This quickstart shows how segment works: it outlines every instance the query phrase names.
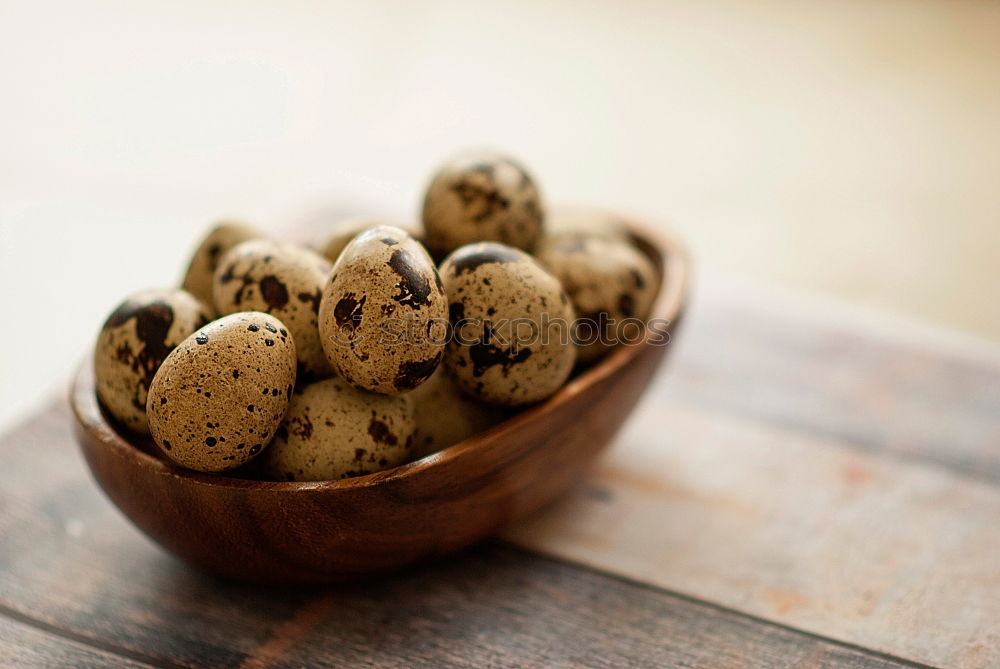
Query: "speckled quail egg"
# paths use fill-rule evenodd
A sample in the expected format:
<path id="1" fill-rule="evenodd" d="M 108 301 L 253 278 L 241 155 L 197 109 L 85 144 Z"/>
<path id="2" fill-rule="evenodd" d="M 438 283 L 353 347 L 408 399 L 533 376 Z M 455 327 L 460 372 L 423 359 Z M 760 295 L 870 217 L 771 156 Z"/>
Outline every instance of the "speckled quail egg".
<path id="1" fill-rule="evenodd" d="M 167 355 L 187 337 L 210 320 L 209 309 L 187 291 L 166 289 L 140 292 L 129 297 L 116 308 L 105 322 L 99 334 L 94 354 L 94 366 L 97 394 L 108 411 L 130 429 L 143 433 L 148 433 L 146 410 L 147 393 L 154 376 Z"/>
<path id="2" fill-rule="evenodd" d="M 316 379 L 330 376 L 331 369 L 321 345 L 317 319 L 322 290 L 331 268 L 325 258 L 310 250 L 292 245 L 275 243 L 267 240 L 253 240 L 239 244 L 226 253 L 220 261 L 215 275 L 214 302 L 216 310 L 222 315 L 242 311 L 251 310 L 269 313 L 283 322 L 294 337 L 299 361 L 299 374 L 302 379 Z"/>
<path id="3" fill-rule="evenodd" d="M 220 259 L 231 248 L 245 241 L 262 237 L 261 233 L 245 223 L 234 221 L 224 221 L 215 225 L 203 239 L 194 253 L 182 283 L 182 287 L 213 309 L 213 286 L 214 274 Z"/>
<path id="4" fill-rule="evenodd" d="M 384 221 L 369 217 L 359 217 L 343 220 L 336 224 L 322 247 L 322 255 L 328 259 L 331 263 L 335 263 L 343 250 L 354 237 L 362 232 L 371 228 L 391 224 Z M 404 230 L 417 240 L 420 236 L 417 226 L 404 224 L 392 223 L 393 226 Z"/>
<path id="5" fill-rule="evenodd" d="M 525 169 L 512 159 L 494 152 L 475 151 L 460 154 L 441 167 L 432 180 L 425 195 L 422 215 L 427 247 L 439 258 L 460 246 L 477 241 L 498 241 L 530 251 L 543 232 L 543 211 L 538 190 Z"/>
<path id="6" fill-rule="evenodd" d="M 478 402 L 462 392 L 442 366 L 427 381 L 409 394 L 415 405 L 416 429 L 413 452 L 414 459 L 436 452 L 460 442 L 503 420 L 505 411 L 499 407 Z"/>
<path id="7" fill-rule="evenodd" d="M 409 395 L 386 396 L 373 394 L 353 388 L 341 379 L 335 377 L 305 386 L 294 394 L 286 416 L 260 462 L 262 473 L 270 479 L 296 481 L 331 480 L 371 473 L 399 465 L 411 459 L 412 440 L 415 427 L 413 402 Z"/>
<path id="8" fill-rule="evenodd" d="M 644 320 L 648 315 L 657 291 L 656 270 L 651 260 L 625 240 L 608 237 L 573 233 L 548 237 L 540 243 L 537 257 L 560 281 L 575 307 L 579 317 L 574 332 L 581 362 L 596 359 L 618 344 L 634 339 L 644 331 Z"/>
<path id="9" fill-rule="evenodd" d="M 483 401 L 506 405 L 516 405 L 539 401 L 553 394 L 569 377 L 576 359 L 576 348 L 570 337 L 575 311 L 558 280 L 529 255 L 515 248 L 494 242 L 483 242 L 462 247 L 451 254 L 442 264 L 440 272 L 450 303 L 449 310 L 453 332 L 447 347 L 445 364 L 458 385 L 466 392 Z"/>
<path id="10" fill-rule="evenodd" d="M 578 205 L 560 205 L 551 207 L 546 210 L 546 224 L 545 236 L 561 237 L 569 235 L 601 236 L 626 241 L 630 241 L 627 225 L 623 218 L 609 211 L 594 207 Z"/>
<path id="11" fill-rule="evenodd" d="M 319 312 L 319 330 L 326 355 L 337 373 L 353 386 L 378 393 L 393 394 L 411 390 L 427 379 L 440 364 L 447 334 L 447 302 L 436 268 L 424 248 L 404 231 L 398 228 L 383 226 L 363 231 L 344 249 L 325 286 Z"/>
<path id="12" fill-rule="evenodd" d="M 178 345 L 162 364 L 149 389 L 146 408 L 152 438 L 169 458 L 181 465 L 198 471 L 213 472 L 235 468 L 254 458 L 272 438 L 286 411 L 295 382 L 296 356 L 294 339 L 280 320 L 261 312 L 240 312 L 219 319 L 198 330 Z"/>

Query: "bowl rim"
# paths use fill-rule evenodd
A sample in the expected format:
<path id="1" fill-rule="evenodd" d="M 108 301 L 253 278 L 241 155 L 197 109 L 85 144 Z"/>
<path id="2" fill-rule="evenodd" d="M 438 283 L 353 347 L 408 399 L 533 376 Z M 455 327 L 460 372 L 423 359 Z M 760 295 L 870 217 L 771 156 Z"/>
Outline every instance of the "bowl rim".
<path id="1" fill-rule="evenodd" d="M 549 398 L 523 409 L 513 416 L 462 441 L 413 461 L 379 472 L 343 479 L 301 482 L 256 480 L 190 470 L 148 453 L 133 444 L 108 422 L 99 406 L 95 390 L 92 354 L 88 354 L 80 364 L 70 383 L 69 402 L 78 428 L 85 430 L 91 437 L 123 458 L 158 475 L 174 477 L 195 485 L 235 489 L 253 489 L 280 492 L 298 492 L 363 488 L 377 486 L 465 458 L 483 442 L 501 439 L 503 435 L 569 401 L 591 385 L 614 374 L 636 356 L 656 333 L 648 329 L 640 342 L 619 347 L 568 382 Z M 667 320 L 667 332 L 671 333 L 679 319 L 689 289 L 690 277 L 690 257 L 686 247 L 670 229 L 637 223 L 633 219 L 621 218 L 626 231 L 648 256 L 652 250 L 660 275 L 658 294 L 650 311 L 650 317 Z"/>

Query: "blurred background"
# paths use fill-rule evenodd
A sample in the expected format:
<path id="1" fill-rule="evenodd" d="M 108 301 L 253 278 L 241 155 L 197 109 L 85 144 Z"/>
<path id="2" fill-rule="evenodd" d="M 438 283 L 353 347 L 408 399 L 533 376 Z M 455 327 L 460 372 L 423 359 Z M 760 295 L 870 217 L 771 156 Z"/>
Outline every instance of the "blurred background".
<path id="1" fill-rule="evenodd" d="M 64 383 L 114 304 L 138 288 L 176 283 L 203 228 L 220 216 L 239 216 L 267 229 L 351 209 L 415 216 L 428 175 L 454 148 L 487 145 L 514 153 L 533 171 L 549 202 L 599 203 L 676 227 L 693 246 L 702 280 L 719 275 L 822 295 L 958 332 L 971 341 L 1000 341 L 1000 3 L 910 0 L 638 2 L 211 2 L 188 0 L 155 3 L 0 0 L 0 278 L 6 319 L 0 357 L 0 424 Z"/>

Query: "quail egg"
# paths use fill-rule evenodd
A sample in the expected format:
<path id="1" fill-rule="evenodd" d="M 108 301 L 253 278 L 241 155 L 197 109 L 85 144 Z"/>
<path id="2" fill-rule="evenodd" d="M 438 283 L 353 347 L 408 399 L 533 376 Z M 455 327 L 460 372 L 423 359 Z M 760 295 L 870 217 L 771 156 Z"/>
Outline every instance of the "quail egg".
<path id="1" fill-rule="evenodd" d="M 440 279 L 432 261 L 423 247 L 403 230 L 386 225 L 364 231 L 354 238 L 341 254 L 325 286 L 319 310 L 319 329 L 326 356 L 338 374 L 354 387 L 385 394 L 392 394 L 412 390 L 432 374 L 442 358 L 447 332 L 447 303 Z"/>
<path id="2" fill-rule="evenodd" d="M 335 263 L 346 246 L 355 236 L 368 229 L 388 224 L 380 220 L 368 217 L 359 217 L 343 220 L 335 225 L 331 234 L 324 245 L 322 253 L 331 263 Z M 416 239 L 420 239 L 416 226 L 401 224 L 392 224 L 407 232 Z"/>
<path id="3" fill-rule="evenodd" d="M 425 242 L 432 253 L 439 258 L 458 247 L 472 242 L 495 240 L 530 251 L 543 232 L 543 212 L 537 187 L 524 168 L 510 158 L 493 152 L 477 151 L 463 153 L 453 158 L 439 169 L 428 187 L 423 204 L 423 219 Z"/>
<path id="4" fill-rule="evenodd" d="M 261 233 L 245 223 L 234 221 L 222 221 L 214 226 L 200 243 L 192 257 L 181 286 L 213 309 L 213 277 L 219 261 L 226 252 L 234 246 L 248 240 L 262 237 Z"/>
<path id="5" fill-rule="evenodd" d="M 644 320 L 648 315 L 657 291 L 656 269 L 650 259 L 625 240 L 605 236 L 582 234 L 567 234 L 547 237 L 539 245 L 537 257 L 560 281 L 575 307 L 579 318 L 573 330 L 581 361 L 595 360 L 618 344 L 636 340 L 645 329 Z"/>
<path id="6" fill-rule="evenodd" d="M 478 402 L 462 392 L 441 366 L 427 381 L 408 395 L 414 400 L 416 425 L 413 458 L 420 458 L 458 443 L 503 420 L 504 412 L 502 408 Z"/>
<path id="7" fill-rule="evenodd" d="M 215 472 L 235 468 L 256 457 L 273 436 L 287 409 L 296 378 L 296 354 L 294 339 L 280 320 L 261 312 L 240 312 L 219 319 L 198 330 L 179 344 L 165 360 L 154 377 L 148 393 L 146 408 L 152 437 L 168 458 L 187 468 L 205 472 Z"/>
<path id="8" fill-rule="evenodd" d="M 576 359 L 576 348 L 570 337 L 575 311 L 558 280 L 526 252 L 495 242 L 483 242 L 462 247 L 451 254 L 442 264 L 440 272 L 450 303 L 449 310 L 452 332 L 446 351 L 445 364 L 458 385 L 466 392 L 483 401 L 505 405 L 516 405 L 539 401 L 553 394 L 568 378 Z"/>
<path id="9" fill-rule="evenodd" d="M 145 291 L 132 295 L 119 305 L 106 320 L 99 334 L 94 355 L 94 366 L 97 394 L 108 411 L 126 426 L 137 432 L 148 433 L 146 410 L 147 393 L 154 376 L 167 355 L 187 337 L 210 320 L 208 309 L 187 291 L 166 289 Z"/>
<path id="10" fill-rule="evenodd" d="M 261 471 L 270 479 L 296 481 L 331 480 L 372 473 L 401 464 L 410 459 L 413 435 L 415 427 L 413 401 L 409 395 L 388 396 L 371 394 L 354 388 L 341 379 L 335 377 L 307 385 L 293 395 L 287 414 L 261 460 Z"/>
<path id="11" fill-rule="evenodd" d="M 575 205 L 557 205 L 546 210 L 546 236 L 556 236 L 579 235 L 609 237 L 629 242 L 628 227 L 622 218 L 611 212 L 594 207 Z"/>
<path id="12" fill-rule="evenodd" d="M 215 274 L 214 301 L 217 313 L 226 314 L 248 310 L 262 311 L 273 315 L 284 323 L 294 338 L 299 361 L 299 372 L 302 378 L 318 379 L 330 375 L 331 369 L 321 345 L 317 319 L 322 290 L 330 270 L 330 264 L 322 256 L 305 248 L 263 240 L 252 240 L 233 247 L 220 261 Z"/>

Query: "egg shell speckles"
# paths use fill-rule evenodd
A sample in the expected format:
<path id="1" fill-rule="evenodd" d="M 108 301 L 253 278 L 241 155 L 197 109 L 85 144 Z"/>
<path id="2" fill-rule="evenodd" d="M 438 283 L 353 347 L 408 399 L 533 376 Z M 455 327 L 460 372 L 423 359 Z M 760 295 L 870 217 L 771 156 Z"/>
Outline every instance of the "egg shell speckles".
<path id="1" fill-rule="evenodd" d="M 296 357 L 294 340 L 280 320 L 259 312 L 241 312 L 224 317 L 201 328 L 178 345 L 160 367 L 149 390 L 146 408 L 152 437 L 167 457 L 181 465 L 198 471 L 215 472 L 235 468 L 257 456 L 273 436 L 287 409 L 295 382 Z"/>
<path id="2" fill-rule="evenodd" d="M 170 352 L 187 337 L 210 320 L 209 309 L 187 291 L 166 289 L 145 291 L 132 295 L 119 305 L 105 322 L 99 334 L 94 353 L 94 367 L 98 397 L 111 414 L 129 428 L 140 433 L 149 433 L 146 415 L 147 394 L 155 374 Z"/>
<path id="3" fill-rule="evenodd" d="M 447 330 L 447 302 L 439 276 L 426 250 L 403 230 L 388 225 L 368 230 L 355 237 L 341 255 L 325 286 L 319 313 L 319 330 L 326 355 L 337 373 L 353 386 L 378 393 L 391 394 L 412 390 L 432 374 L 442 359 Z"/>
<path id="4" fill-rule="evenodd" d="M 413 459 L 420 458 L 458 443 L 482 431 L 504 419 L 504 410 L 499 407 L 481 403 L 462 392 L 441 366 L 429 380 L 407 395 L 414 400 L 417 426 L 414 440 Z"/>
<path id="5" fill-rule="evenodd" d="M 420 236 L 416 225 L 392 224 L 376 219 L 366 217 L 356 218 L 346 219 L 337 223 L 323 246 L 322 255 L 327 258 L 330 262 L 335 263 L 344 249 L 355 236 L 371 228 L 387 225 L 391 225 L 404 230 L 417 240 Z"/>
<path id="6" fill-rule="evenodd" d="M 310 250 L 287 244 L 279 244 L 266 240 L 254 240 L 238 244 L 223 256 L 216 271 L 214 293 L 215 307 L 220 315 L 249 310 L 269 313 L 283 322 L 294 337 L 299 361 L 299 378 L 319 379 L 330 375 L 332 371 L 322 348 L 318 327 L 318 310 L 323 287 L 331 268 L 325 258 Z"/>
<path id="7" fill-rule="evenodd" d="M 262 237 L 262 234 L 252 227 L 244 223 L 233 221 L 224 221 L 215 225 L 203 239 L 194 253 L 182 282 L 182 287 L 214 310 L 213 293 L 214 273 L 223 255 L 233 247 L 245 241 Z"/>
<path id="8" fill-rule="evenodd" d="M 511 406 L 539 401 L 553 394 L 569 377 L 576 359 L 576 347 L 569 338 L 575 311 L 559 282 L 532 257 L 520 250 L 493 241 L 465 246 L 457 250 L 443 262 L 440 271 L 450 303 L 449 310 L 454 333 L 447 346 L 445 364 L 455 381 L 466 392 L 483 401 Z"/>
<path id="9" fill-rule="evenodd" d="M 651 260 L 628 242 L 613 237 L 575 233 L 546 237 L 538 246 L 538 260 L 559 279 L 574 305 L 580 320 L 576 332 L 580 361 L 594 360 L 614 348 L 615 343 L 642 332 L 657 290 L 656 270 Z"/>
<path id="10" fill-rule="evenodd" d="M 308 385 L 294 394 L 286 416 L 260 462 L 262 472 L 270 479 L 295 481 L 331 480 L 371 473 L 399 465 L 410 459 L 412 439 L 415 427 L 413 402 L 409 395 L 386 396 L 369 393 L 354 388 L 341 379 L 335 377 Z"/>
<path id="11" fill-rule="evenodd" d="M 422 214 L 426 245 L 438 258 L 463 245 L 480 241 L 498 241 L 531 251 L 543 232 L 543 210 L 538 189 L 526 170 L 512 159 L 493 152 L 476 151 L 459 154 L 441 167 L 432 180 L 425 195 Z"/>

